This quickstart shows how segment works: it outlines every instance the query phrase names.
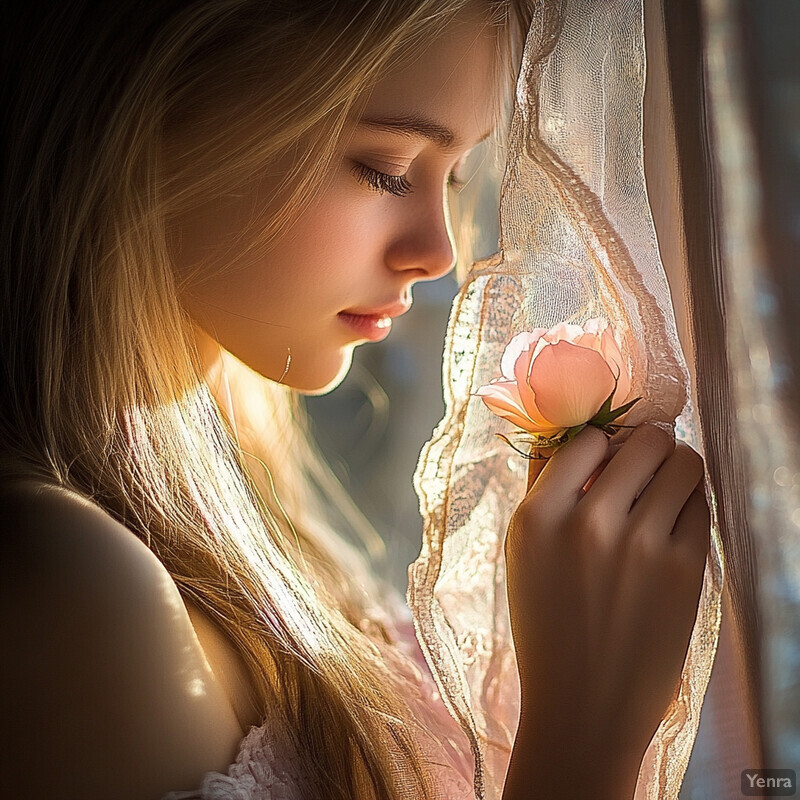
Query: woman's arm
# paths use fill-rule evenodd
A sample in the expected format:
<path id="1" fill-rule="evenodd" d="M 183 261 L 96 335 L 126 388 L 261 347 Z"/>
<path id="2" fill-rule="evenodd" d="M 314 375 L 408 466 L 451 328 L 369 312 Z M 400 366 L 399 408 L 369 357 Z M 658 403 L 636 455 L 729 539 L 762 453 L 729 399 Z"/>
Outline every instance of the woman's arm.
<path id="1" fill-rule="evenodd" d="M 580 731 L 571 719 L 569 709 L 563 708 L 554 720 L 548 721 L 542 716 L 520 722 L 504 787 L 503 800 L 596 800 L 629 800 L 633 798 L 644 750 L 625 752 L 616 746 L 614 727 L 595 732 L 578 742 L 579 734 L 589 734 L 586 730 Z"/>

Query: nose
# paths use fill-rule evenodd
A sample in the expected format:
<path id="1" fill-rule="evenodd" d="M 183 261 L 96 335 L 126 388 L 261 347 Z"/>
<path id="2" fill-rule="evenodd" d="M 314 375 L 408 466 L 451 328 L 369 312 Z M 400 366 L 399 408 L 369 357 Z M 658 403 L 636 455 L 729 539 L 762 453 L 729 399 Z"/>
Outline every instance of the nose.
<path id="1" fill-rule="evenodd" d="M 417 203 L 409 202 L 410 197 L 405 199 L 406 205 L 399 220 L 399 226 L 386 249 L 385 260 L 387 266 L 396 271 L 406 272 L 415 281 L 432 280 L 441 277 L 452 270 L 456 261 L 456 251 L 450 223 L 448 201 L 445 193 L 424 202 L 421 197 Z"/>

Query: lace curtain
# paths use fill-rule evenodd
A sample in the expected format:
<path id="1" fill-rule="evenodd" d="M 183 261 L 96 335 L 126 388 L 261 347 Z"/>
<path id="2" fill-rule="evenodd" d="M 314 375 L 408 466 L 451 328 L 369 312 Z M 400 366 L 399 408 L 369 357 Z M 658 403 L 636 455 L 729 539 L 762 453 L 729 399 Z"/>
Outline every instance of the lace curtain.
<path id="1" fill-rule="evenodd" d="M 776 317 L 776 277 L 769 271 L 759 223 L 759 175 L 746 98 L 740 20 L 733 0 L 565 0 L 540 4 L 528 38 L 516 94 L 500 208 L 501 253 L 472 267 L 453 305 L 446 342 L 443 377 L 446 414 L 420 455 L 415 481 L 425 526 L 421 554 L 409 571 L 409 601 L 421 646 L 450 712 L 460 724 L 475 756 L 475 797 L 499 798 L 515 732 L 519 695 L 505 590 L 502 544 L 508 520 L 525 490 L 525 463 L 493 435 L 507 431 L 471 393 L 496 375 L 503 347 L 517 331 L 599 316 L 610 318 L 633 354 L 634 396 L 644 396 L 629 420 L 658 419 L 675 425 L 676 435 L 704 454 L 708 465 L 706 491 L 713 511 L 712 540 L 698 614 L 676 702 L 670 707 L 645 756 L 635 800 L 678 798 L 695 743 L 713 774 L 704 777 L 714 796 L 738 796 L 742 769 L 794 765 L 768 762 L 764 753 L 765 713 L 774 719 L 790 695 L 766 697 L 763 648 L 778 623 L 774 593 L 796 598 L 800 472 L 792 403 L 799 395 L 778 391 L 792 373 L 786 355 L 790 316 Z M 770 586 L 759 585 L 760 566 L 769 566 Z"/>

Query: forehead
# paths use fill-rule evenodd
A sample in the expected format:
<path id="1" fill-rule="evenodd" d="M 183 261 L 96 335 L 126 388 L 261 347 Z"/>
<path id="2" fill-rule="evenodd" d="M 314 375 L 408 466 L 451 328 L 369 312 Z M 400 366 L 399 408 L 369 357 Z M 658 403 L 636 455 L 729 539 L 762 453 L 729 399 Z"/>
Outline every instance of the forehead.
<path id="1" fill-rule="evenodd" d="M 446 142 L 441 142 L 445 149 L 456 150 L 472 146 L 496 125 L 496 111 L 499 106 L 502 89 L 499 78 L 503 73 L 500 68 L 498 46 L 498 29 L 479 16 L 463 14 L 449 21 L 438 36 L 421 46 L 419 53 L 403 58 L 403 66 L 390 70 L 377 84 L 371 93 L 362 114 L 364 120 L 415 118 L 433 120 L 456 135 L 449 147 Z"/>

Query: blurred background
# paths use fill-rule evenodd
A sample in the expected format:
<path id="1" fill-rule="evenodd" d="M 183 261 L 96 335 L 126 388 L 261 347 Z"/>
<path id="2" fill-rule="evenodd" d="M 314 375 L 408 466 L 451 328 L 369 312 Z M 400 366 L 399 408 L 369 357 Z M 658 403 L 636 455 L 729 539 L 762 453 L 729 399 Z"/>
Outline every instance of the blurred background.
<path id="1" fill-rule="evenodd" d="M 422 526 L 417 497 L 412 486 L 412 477 L 420 451 L 444 413 L 441 384 L 441 358 L 450 305 L 458 287 L 453 274 L 414 288 L 414 302 L 411 311 L 394 321 L 391 334 L 383 342 L 356 347 L 352 367 L 343 383 L 328 395 L 306 399 L 320 446 L 341 482 L 384 540 L 387 550 L 386 577 L 405 596 L 408 565 L 417 557 L 421 544 Z"/>

